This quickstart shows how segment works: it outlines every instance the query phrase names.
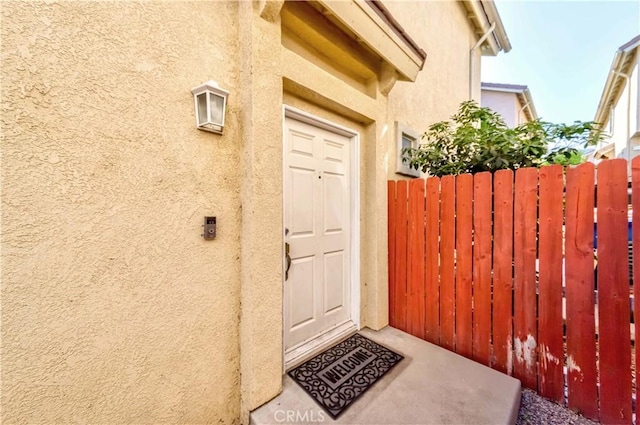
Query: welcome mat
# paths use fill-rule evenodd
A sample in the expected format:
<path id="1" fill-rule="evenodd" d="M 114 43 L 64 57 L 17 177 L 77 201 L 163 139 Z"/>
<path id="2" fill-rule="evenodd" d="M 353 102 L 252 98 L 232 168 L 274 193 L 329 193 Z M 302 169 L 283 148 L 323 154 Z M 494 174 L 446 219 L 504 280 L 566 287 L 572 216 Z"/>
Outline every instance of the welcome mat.
<path id="1" fill-rule="evenodd" d="M 335 419 L 352 403 L 404 357 L 358 334 L 352 336 L 288 372 L 289 376 L 294 380 L 325 410 Z"/>

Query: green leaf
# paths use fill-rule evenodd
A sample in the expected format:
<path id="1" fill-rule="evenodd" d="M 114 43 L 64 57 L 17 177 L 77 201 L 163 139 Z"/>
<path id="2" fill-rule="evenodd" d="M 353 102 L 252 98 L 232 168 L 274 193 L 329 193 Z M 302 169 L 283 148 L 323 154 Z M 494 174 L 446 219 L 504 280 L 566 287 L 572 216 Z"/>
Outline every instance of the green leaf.
<path id="1" fill-rule="evenodd" d="M 414 168 L 429 174 L 438 176 L 485 170 L 493 171 L 506 168 L 515 169 L 532 166 L 541 166 L 548 163 L 567 165 L 577 165 L 585 160 L 578 147 L 584 147 L 595 144 L 603 138 L 600 126 L 593 122 L 583 122 L 577 121 L 570 125 L 549 123 L 538 119 L 518 126 L 512 129 L 507 127 L 500 115 L 488 108 L 479 106 L 475 101 L 466 101 L 461 103 L 457 113 L 452 116 L 450 120 L 434 123 L 423 133 L 421 144 L 415 149 L 407 148 L 402 151 L 403 160 Z"/>

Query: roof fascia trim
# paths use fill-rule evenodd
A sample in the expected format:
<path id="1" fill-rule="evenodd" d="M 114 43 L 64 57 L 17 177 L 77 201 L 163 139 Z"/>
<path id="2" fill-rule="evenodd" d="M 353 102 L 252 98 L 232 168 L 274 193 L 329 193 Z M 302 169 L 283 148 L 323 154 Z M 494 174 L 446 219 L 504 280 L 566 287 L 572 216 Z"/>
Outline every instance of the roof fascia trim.
<path id="1" fill-rule="evenodd" d="M 630 60 L 640 45 L 640 38 L 637 36 L 635 42 L 629 42 L 622 46 L 615 52 L 613 60 L 609 70 L 596 112 L 594 119 L 601 129 L 605 126 L 609 118 L 612 108 L 619 97 L 623 88 L 628 82 L 618 84 L 619 80 L 626 79 L 627 70 L 624 68 L 633 66 Z"/>
<path id="2" fill-rule="evenodd" d="M 504 53 L 508 53 L 512 47 L 500 16 L 495 4 L 493 0 L 481 0 L 482 6 L 489 20 L 496 23 L 496 28 L 494 32 L 494 36 L 496 40 L 500 47 L 500 50 L 504 51 Z"/>
<path id="3" fill-rule="evenodd" d="M 414 45 L 410 44 L 405 38 L 399 36 L 394 29 L 364 0 L 337 1 L 323 0 L 318 0 L 319 4 L 352 32 L 358 40 L 370 48 L 386 62 L 395 68 L 399 75 L 401 80 L 410 81 L 415 81 L 426 60 L 426 54 L 420 55 Z"/>
<path id="4" fill-rule="evenodd" d="M 487 38 L 484 44 L 489 47 L 489 50 L 484 50 L 483 55 L 490 55 L 495 56 L 501 51 L 508 52 L 512 49 L 499 13 L 492 0 L 470 0 L 462 2 L 469 13 L 468 17 L 475 29 L 476 33 L 480 34 L 485 34 L 493 22 L 497 25 L 491 36 Z"/>

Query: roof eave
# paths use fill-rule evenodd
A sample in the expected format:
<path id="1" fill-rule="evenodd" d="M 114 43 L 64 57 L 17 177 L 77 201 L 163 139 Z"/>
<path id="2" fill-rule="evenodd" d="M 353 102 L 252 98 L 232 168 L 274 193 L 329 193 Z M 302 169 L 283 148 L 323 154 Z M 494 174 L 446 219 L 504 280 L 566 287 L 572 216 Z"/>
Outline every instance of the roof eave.
<path id="1" fill-rule="evenodd" d="M 509 84 L 497 83 L 493 83 L 481 82 L 481 88 L 484 90 L 505 92 L 516 93 L 521 93 L 528 87 L 525 85 Z"/>
<path id="2" fill-rule="evenodd" d="M 600 99 L 594 119 L 600 128 L 603 128 L 609 117 L 611 105 L 613 101 L 615 84 L 620 77 L 621 79 L 620 71 L 621 65 L 623 61 L 621 59 L 623 55 L 620 51 L 616 51 L 609 71 L 607 77 Z"/>
<path id="3" fill-rule="evenodd" d="M 389 64 L 396 72 L 391 74 L 400 81 L 415 81 L 419 72 L 424 66 L 427 54 L 407 34 L 381 3 L 370 0 L 355 0 L 345 1 L 317 0 L 317 4 L 321 8 L 323 13 L 349 36 L 367 47 L 385 63 Z"/>
<path id="4" fill-rule="evenodd" d="M 494 31 L 494 36 L 499 44 L 501 49 L 504 53 L 508 53 L 512 47 L 500 16 L 496 6 L 493 0 L 481 0 L 482 6 L 490 22 L 496 22 L 496 27 Z"/>
<path id="5" fill-rule="evenodd" d="M 527 88 L 523 91 L 523 95 L 525 99 L 525 105 L 527 110 L 529 111 L 530 117 L 529 117 L 531 121 L 536 120 L 538 117 L 537 113 L 532 97 L 530 90 Z"/>
<path id="6" fill-rule="evenodd" d="M 527 85 L 522 85 L 493 83 L 481 82 L 481 90 L 486 91 L 510 93 L 515 94 L 522 109 L 526 111 L 528 118 L 532 121 L 538 118 L 537 112 L 534 105 L 531 93 Z"/>
<path id="7" fill-rule="evenodd" d="M 507 52 L 511 50 L 511 46 L 498 12 L 492 0 L 473 0 L 469 1 L 461 1 L 468 13 L 468 17 L 472 24 L 478 37 L 479 38 L 488 31 L 492 23 L 495 22 L 495 28 L 491 36 L 486 38 L 483 44 L 482 55 L 488 55 L 495 56 L 501 51 Z"/>
<path id="8" fill-rule="evenodd" d="M 599 159 L 604 155 L 609 153 L 610 152 L 614 151 L 615 146 L 615 142 L 609 142 L 601 147 L 595 151 L 594 150 L 593 156 L 595 159 Z"/>
<path id="9" fill-rule="evenodd" d="M 608 121 L 611 110 L 611 108 L 619 96 L 624 85 L 618 83 L 619 80 L 623 79 L 626 74 L 626 65 L 631 66 L 629 58 L 634 55 L 636 50 L 640 45 L 640 34 L 616 50 L 604 87 L 597 109 L 594 120 L 598 125 L 600 129 L 604 128 L 606 122 Z"/>

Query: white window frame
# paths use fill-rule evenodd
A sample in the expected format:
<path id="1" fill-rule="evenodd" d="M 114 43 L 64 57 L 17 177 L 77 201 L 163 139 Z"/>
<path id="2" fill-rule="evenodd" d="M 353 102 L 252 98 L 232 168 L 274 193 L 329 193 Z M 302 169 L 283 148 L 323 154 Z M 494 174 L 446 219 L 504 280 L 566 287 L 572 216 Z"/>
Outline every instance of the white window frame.
<path id="1" fill-rule="evenodd" d="M 399 174 L 411 177 L 420 177 L 420 171 L 410 167 L 408 163 L 402 161 L 403 138 L 407 138 L 412 140 L 411 147 L 413 148 L 417 148 L 419 143 L 420 135 L 418 132 L 403 124 L 396 121 L 396 133 L 397 155 L 396 173 Z"/>

